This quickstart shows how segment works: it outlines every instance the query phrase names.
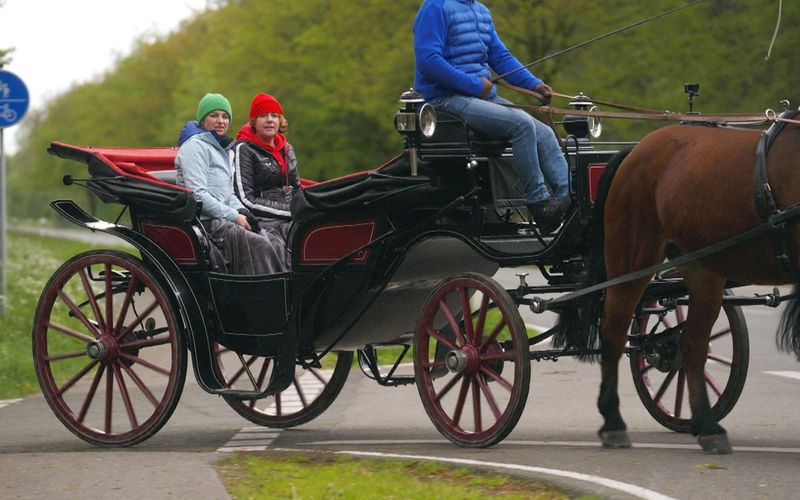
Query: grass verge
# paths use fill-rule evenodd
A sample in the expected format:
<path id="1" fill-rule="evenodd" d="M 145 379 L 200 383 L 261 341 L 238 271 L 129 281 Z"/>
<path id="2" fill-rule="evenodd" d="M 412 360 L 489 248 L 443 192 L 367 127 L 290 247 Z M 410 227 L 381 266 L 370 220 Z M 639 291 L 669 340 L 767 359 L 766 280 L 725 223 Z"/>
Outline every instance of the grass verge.
<path id="1" fill-rule="evenodd" d="M 331 454 L 296 454 L 268 453 L 264 454 L 235 454 L 216 463 L 217 470 L 228 491 L 234 499 L 328 499 L 332 498 L 385 499 L 526 499 L 549 500 L 577 498 L 539 481 L 520 479 L 471 469 L 428 462 L 363 459 Z"/>
<path id="2" fill-rule="evenodd" d="M 35 311 L 39 296 L 49 278 L 62 263 L 77 253 L 94 248 L 91 244 L 43 236 L 25 234 L 12 231 L 8 233 L 8 256 L 6 277 L 8 292 L 6 303 L 7 313 L 4 317 L 0 316 L 0 399 L 14 398 L 38 392 L 39 388 L 33 366 L 31 335 L 31 328 Z"/>

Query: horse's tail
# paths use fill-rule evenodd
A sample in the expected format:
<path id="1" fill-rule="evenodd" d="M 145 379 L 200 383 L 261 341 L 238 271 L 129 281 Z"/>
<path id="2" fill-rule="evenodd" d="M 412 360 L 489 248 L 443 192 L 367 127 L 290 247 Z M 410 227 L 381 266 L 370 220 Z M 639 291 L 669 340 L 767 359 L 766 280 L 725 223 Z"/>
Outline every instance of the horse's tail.
<path id="1" fill-rule="evenodd" d="M 599 336 L 599 323 L 602 313 L 604 293 L 599 291 L 578 298 L 567 303 L 557 311 L 560 315 L 554 328 L 553 345 L 558 348 L 574 349 L 580 352 L 579 359 L 583 361 L 594 361 L 596 356 L 587 352 L 597 349 Z M 585 263 L 587 274 L 580 284 L 582 288 L 606 281 L 606 271 L 604 257 L 604 206 L 614 177 L 619 167 L 631 150 L 625 149 L 613 156 L 607 164 L 599 181 L 596 201 L 592 212 L 591 225 L 587 233 Z"/>
<path id="2" fill-rule="evenodd" d="M 780 350 L 789 353 L 793 353 L 800 362 L 800 300 L 794 299 L 789 301 L 781 319 L 776 338 L 777 345 Z M 796 284 L 793 290 L 793 294 L 800 292 L 800 285 Z"/>

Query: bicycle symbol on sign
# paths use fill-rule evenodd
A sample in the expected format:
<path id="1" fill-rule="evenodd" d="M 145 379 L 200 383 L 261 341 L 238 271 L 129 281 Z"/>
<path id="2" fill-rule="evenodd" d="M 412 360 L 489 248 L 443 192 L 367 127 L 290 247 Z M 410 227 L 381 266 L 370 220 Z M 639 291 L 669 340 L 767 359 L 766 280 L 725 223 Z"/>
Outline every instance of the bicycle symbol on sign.
<path id="1" fill-rule="evenodd" d="M 7 104 L 2 104 L 4 105 L 0 105 L 0 119 L 10 123 L 10 122 L 14 122 L 17 118 L 17 112 L 13 109 Z"/>

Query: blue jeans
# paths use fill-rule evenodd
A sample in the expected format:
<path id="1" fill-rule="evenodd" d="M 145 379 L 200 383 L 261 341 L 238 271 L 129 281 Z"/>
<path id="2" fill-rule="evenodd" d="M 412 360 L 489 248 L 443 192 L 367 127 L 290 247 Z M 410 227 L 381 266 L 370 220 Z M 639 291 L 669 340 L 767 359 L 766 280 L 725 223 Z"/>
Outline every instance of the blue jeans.
<path id="1" fill-rule="evenodd" d="M 472 128 L 488 136 L 510 139 L 514 156 L 514 163 L 524 184 L 524 190 L 528 203 L 534 203 L 547 199 L 550 195 L 545 180 L 556 197 L 566 197 L 569 193 L 568 165 L 554 133 L 549 126 L 539 121 L 521 109 L 507 107 L 500 104 L 511 102 L 499 96 L 487 100 L 461 95 L 436 97 L 430 101 L 435 108 L 457 116 L 463 120 Z"/>

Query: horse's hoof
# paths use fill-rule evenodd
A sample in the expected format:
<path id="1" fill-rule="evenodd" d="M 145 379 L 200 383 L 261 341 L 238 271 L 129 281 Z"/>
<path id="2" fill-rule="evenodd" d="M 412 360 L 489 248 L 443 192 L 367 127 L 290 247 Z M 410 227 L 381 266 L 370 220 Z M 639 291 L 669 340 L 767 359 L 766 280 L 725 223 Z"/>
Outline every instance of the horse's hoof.
<path id="1" fill-rule="evenodd" d="M 626 430 L 621 430 L 619 431 L 603 431 L 599 432 L 600 437 L 604 448 L 615 448 L 613 449 L 627 448 L 631 448 L 631 442 Z"/>
<path id="2" fill-rule="evenodd" d="M 714 454 L 731 454 L 732 449 L 726 434 L 714 434 L 712 435 L 707 435 L 698 437 L 698 441 L 705 453 Z"/>

